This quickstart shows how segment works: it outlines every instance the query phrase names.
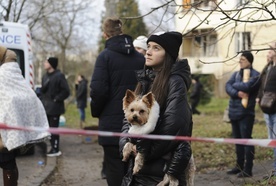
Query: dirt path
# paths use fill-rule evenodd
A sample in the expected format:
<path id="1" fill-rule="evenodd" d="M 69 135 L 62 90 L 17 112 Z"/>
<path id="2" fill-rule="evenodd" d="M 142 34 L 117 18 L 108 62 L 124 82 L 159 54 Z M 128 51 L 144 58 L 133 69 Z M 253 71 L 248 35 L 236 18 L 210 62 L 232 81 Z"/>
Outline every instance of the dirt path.
<path id="1" fill-rule="evenodd" d="M 103 186 L 107 185 L 105 180 L 101 179 L 100 173 L 102 165 L 102 148 L 96 143 L 90 143 L 88 144 L 82 143 L 82 137 L 78 136 L 70 136 L 63 135 L 61 138 L 61 146 L 62 156 L 58 158 L 58 167 L 56 170 L 46 183 L 41 186 Z M 238 179 L 234 176 L 230 176 L 226 174 L 226 170 L 220 171 L 215 170 L 213 171 L 209 171 L 203 174 L 197 173 L 195 177 L 195 186 L 242 186 L 246 183 L 256 183 L 260 179 L 267 173 L 268 173 L 271 167 L 271 162 L 258 162 L 255 159 L 255 163 L 253 173 L 254 177 L 246 179 Z"/>

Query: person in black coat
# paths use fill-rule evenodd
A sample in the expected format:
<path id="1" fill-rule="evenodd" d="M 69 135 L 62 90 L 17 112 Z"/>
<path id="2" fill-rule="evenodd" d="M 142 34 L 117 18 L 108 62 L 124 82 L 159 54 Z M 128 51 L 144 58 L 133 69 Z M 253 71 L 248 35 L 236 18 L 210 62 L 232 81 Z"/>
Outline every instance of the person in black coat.
<path id="1" fill-rule="evenodd" d="M 254 58 L 251 52 L 246 52 L 246 51 L 241 54 L 239 64 L 240 62 L 240 70 L 233 73 L 229 80 L 227 81 L 226 86 L 226 93 L 230 96 L 229 105 L 229 116 L 231 123 L 232 129 L 232 133 L 233 137 L 238 139 L 242 138 L 251 139 L 252 135 L 253 128 L 255 115 L 255 109 L 256 99 L 260 83 L 259 82 L 259 75 L 261 74 L 254 69 L 253 70 L 252 65 Z M 240 145 L 236 143 L 236 163 L 235 167 L 227 172 L 227 174 L 235 174 L 238 178 L 248 177 L 252 177 L 252 172 L 255 149 L 254 146 Z M 249 76 L 248 81 L 243 81 L 246 69 L 250 71 Z M 247 105 L 244 104 L 243 99 L 247 99 Z"/>
<path id="2" fill-rule="evenodd" d="M 198 76 L 197 76 L 192 79 L 193 87 L 193 89 L 190 96 L 190 100 L 193 114 L 197 114 L 200 115 L 200 111 L 199 111 L 195 108 L 198 106 L 200 99 L 201 91 L 203 87 L 200 81 Z"/>
<path id="3" fill-rule="evenodd" d="M 135 71 L 143 68 L 145 60 L 144 56 L 137 52 L 134 47 L 132 37 L 122 33 L 122 23 L 120 19 L 116 18 L 107 18 L 102 25 L 104 38 L 106 39 L 105 48 L 98 56 L 96 62 L 90 85 L 91 111 L 92 116 L 99 118 L 99 130 L 101 131 L 120 132 L 123 125 L 124 113 L 122 107 L 122 100 L 127 89 L 134 90 L 137 83 L 135 75 Z M 104 163 L 107 182 L 109 186 L 120 186 L 124 175 L 124 163 L 123 163 L 119 153 L 119 137 L 107 137 L 99 136 L 98 141 L 103 148 L 104 152 Z"/>
<path id="4" fill-rule="evenodd" d="M 154 34 L 149 37 L 147 41 L 148 47 L 146 54 L 146 61 L 145 68 L 137 72 L 138 84 L 135 91 L 136 95 L 144 95 L 150 91 L 154 94 L 157 101 L 160 106 L 160 115 L 155 129 L 151 134 L 159 135 L 188 136 L 192 136 L 192 113 L 188 102 L 187 93 L 191 84 L 191 74 L 187 59 L 177 60 L 179 48 L 182 43 L 182 34 L 177 32 L 166 32 L 159 34 Z M 136 147 L 128 162 L 128 171 L 123 180 L 122 186 L 151 186 L 156 185 L 162 182 L 165 176 L 172 176 L 178 180 L 180 186 L 186 186 L 185 169 L 188 167 L 192 152 L 191 146 L 189 141 L 150 140 L 144 139 L 136 139 Z M 142 168 L 137 174 L 133 175 L 132 172 L 136 152 L 144 154 L 145 159 Z M 124 145 L 133 139 L 126 137 L 120 137 L 120 149 L 122 153 Z M 130 127 L 129 123 L 125 120 L 125 124 L 121 131 L 126 134 Z"/>
<path id="5" fill-rule="evenodd" d="M 69 85 L 68 84 L 66 79 L 65 78 L 64 74 L 61 73 L 60 70 L 56 69 L 58 64 L 58 58 L 54 57 L 51 57 L 44 61 L 44 68 L 47 72 L 42 78 L 41 97 L 40 97 L 44 106 L 47 116 L 49 124 L 50 127 L 54 127 L 55 128 L 59 127 L 59 121 L 60 115 L 65 113 L 65 109 L 64 100 L 69 97 L 70 93 Z M 59 135 L 55 134 L 52 134 L 50 140 L 51 144 L 51 148 L 49 152 L 48 151 L 47 156 L 51 157 L 56 156 L 60 156 L 61 152 L 59 148 Z"/>
<path id="6" fill-rule="evenodd" d="M 87 82 L 86 78 L 82 75 L 78 75 L 76 85 L 75 84 L 76 94 L 77 108 L 78 108 L 80 116 L 80 128 L 82 129 L 84 127 L 85 123 L 85 109 L 87 106 Z"/>

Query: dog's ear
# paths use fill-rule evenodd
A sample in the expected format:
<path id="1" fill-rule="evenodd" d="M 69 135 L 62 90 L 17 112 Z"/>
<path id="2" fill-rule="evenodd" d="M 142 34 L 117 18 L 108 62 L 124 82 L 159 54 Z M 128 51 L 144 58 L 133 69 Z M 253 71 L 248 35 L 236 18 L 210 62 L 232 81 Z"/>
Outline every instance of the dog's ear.
<path id="1" fill-rule="evenodd" d="M 154 96 L 152 92 L 150 92 L 148 93 L 142 97 L 142 101 L 146 104 L 147 104 L 148 108 L 151 108 L 153 105 L 155 100 Z"/>
<path id="2" fill-rule="evenodd" d="M 123 110 L 124 110 L 128 107 L 130 103 L 134 101 L 136 98 L 136 96 L 134 92 L 128 89 L 127 89 L 126 93 L 123 99 Z"/>

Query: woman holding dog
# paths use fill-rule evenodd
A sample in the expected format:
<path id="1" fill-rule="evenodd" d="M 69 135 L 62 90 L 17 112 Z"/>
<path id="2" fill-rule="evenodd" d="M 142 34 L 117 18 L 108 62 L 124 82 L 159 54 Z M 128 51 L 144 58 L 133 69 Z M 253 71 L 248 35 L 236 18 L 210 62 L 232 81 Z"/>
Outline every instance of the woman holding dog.
<path id="1" fill-rule="evenodd" d="M 164 33 L 154 34 L 149 37 L 147 41 L 148 48 L 145 56 L 146 60 L 145 66 L 143 70 L 137 71 L 137 75 L 138 83 L 135 92 L 138 95 L 146 95 L 149 91 L 153 93 L 160 107 L 160 115 L 155 130 L 150 134 L 161 135 L 184 136 L 191 136 L 192 130 L 192 113 L 187 98 L 187 92 L 191 84 L 191 79 L 190 68 L 186 59 L 182 60 L 177 60 L 179 49 L 182 43 L 182 34 L 175 32 L 166 32 Z M 128 159 L 129 166 L 128 171 L 123 180 L 122 186 L 128 185 L 137 186 L 145 185 L 149 186 L 154 185 L 163 185 L 171 183 L 180 183 L 177 185 L 186 186 L 187 182 L 185 176 L 185 171 L 189 164 L 192 152 L 189 141 L 150 140 L 146 139 L 137 139 L 136 146 L 133 150 L 133 156 Z M 136 174 L 132 175 L 133 163 L 133 158 L 137 152 L 144 154 L 144 163 L 140 171 Z M 120 140 L 120 146 L 121 150 L 130 139 L 123 136 Z M 125 133 L 129 131 L 130 124 L 126 122 L 121 130 Z"/>

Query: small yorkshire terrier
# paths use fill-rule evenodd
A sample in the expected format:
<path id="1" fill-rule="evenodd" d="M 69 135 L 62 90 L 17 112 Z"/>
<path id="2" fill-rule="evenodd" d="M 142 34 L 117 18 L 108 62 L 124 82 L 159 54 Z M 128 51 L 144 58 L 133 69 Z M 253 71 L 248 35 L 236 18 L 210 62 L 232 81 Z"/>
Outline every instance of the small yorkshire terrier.
<path id="1" fill-rule="evenodd" d="M 129 90 L 127 90 L 124 98 L 123 99 L 123 108 L 125 115 L 125 117 L 127 120 L 131 125 L 130 129 L 129 129 L 128 133 L 133 134 L 148 134 L 152 132 L 155 128 L 157 121 L 159 117 L 159 105 L 156 101 L 153 94 L 150 92 L 142 97 L 137 96 L 133 91 Z M 135 158 L 135 164 L 133 170 L 133 174 L 135 174 L 142 168 L 144 160 L 144 156 L 140 153 L 137 153 L 136 157 Z M 124 147 L 123 150 L 123 161 L 127 161 L 131 153 L 131 152 L 135 151 L 134 146 L 134 144 L 127 142 Z"/>
<path id="2" fill-rule="evenodd" d="M 131 125 L 130 129 L 129 129 L 128 133 L 133 134 L 148 134 L 152 132 L 155 128 L 159 117 L 160 110 L 159 105 L 155 99 L 153 93 L 151 92 L 141 97 L 136 95 L 133 91 L 127 90 L 124 98 L 123 99 L 123 109 L 127 120 Z M 185 172 L 187 184 L 188 186 L 192 186 L 195 184 L 193 183 L 195 172 L 195 167 L 193 155 L 192 156 L 188 166 Z M 179 184 L 178 179 L 170 175 L 165 174 L 163 181 L 158 184 L 158 186 L 163 186 L 167 185 L 172 186 L 176 186 Z M 138 152 L 136 156 L 133 170 L 133 174 L 137 174 L 142 167 L 144 162 L 144 155 Z M 134 143 L 127 142 L 123 149 L 123 161 L 127 161 L 131 153 L 136 151 Z"/>

